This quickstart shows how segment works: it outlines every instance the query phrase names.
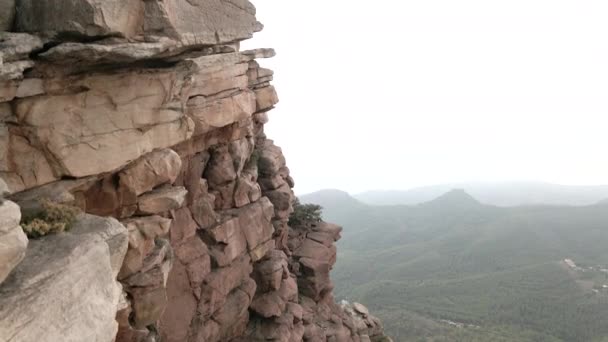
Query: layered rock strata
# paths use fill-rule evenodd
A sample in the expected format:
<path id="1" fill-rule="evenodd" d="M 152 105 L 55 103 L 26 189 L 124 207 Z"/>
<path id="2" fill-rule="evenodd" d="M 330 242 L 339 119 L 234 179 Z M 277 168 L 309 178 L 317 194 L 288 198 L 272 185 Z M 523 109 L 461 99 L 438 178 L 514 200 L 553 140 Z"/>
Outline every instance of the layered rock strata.
<path id="1" fill-rule="evenodd" d="M 336 305 L 329 273 L 335 261 L 340 228 L 323 222 L 295 227 L 288 224 L 294 201 L 292 180 L 281 150 L 263 132 L 270 111 L 278 101 L 272 71 L 259 66 L 257 59 L 275 56 L 271 49 L 240 51 L 239 43 L 261 29 L 252 4 L 245 0 L 142 1 L 50 0 L 21 0 L 15 3 L 0 0 L 0 5 L 12 10 L 0 13 L 0 32 L 0 180 L 0 192 L 11 188 L 10 201 L 0 202 L 0 283 L 0 320 L 0 341 L 44 341 L 43 329 L 52 325 L 49 335 L 52 340 L 141 342 L 156 341 L 385 341 L 381 324 L 360 305 Z M 77 207 L 85 212 L 71 231 L 43 238 L 27 241 L 19 225 L 19 204 L 24 211 L 37 207 L 42 199 Z M 46 309 L 36 313 L 34 306 Z"/>

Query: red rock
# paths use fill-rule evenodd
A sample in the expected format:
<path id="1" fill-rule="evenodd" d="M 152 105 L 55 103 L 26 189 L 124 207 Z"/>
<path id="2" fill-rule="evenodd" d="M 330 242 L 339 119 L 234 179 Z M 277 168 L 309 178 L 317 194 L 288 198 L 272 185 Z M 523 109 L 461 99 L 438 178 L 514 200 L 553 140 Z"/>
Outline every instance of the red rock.
<path id="1" fill-rule="evenodd" d="M 206 164 L 209 159 L 209 154 L 205 152 L 197 153 L 192 156 L 182 157 L 182 166 L 181 171 L 177 179 L 175 180 L 174 185 L 179 186 L 184 186 L 188 191 L 186 204 L 189 206 L 193 204 L 201 196 L 202 192 L 207 192 L 207 186 L 206 181 L 201 178 L 203 174 Z"/>
<path id="2" fill-rule="evenodd" d="M 211 274 L 205 280 L 205 285 L 218 291 L 225 296 L 231 291 L 242 284 L 246 278 L 248 278 L 252 271 L 252 267 L 249 256 L 245 256 L 240 259 L 232 263 L 230 266 L 213 270 Z"/>
<path id="3" fill-rule="evenodd" d="M 212 151 L 208 166 L 205 170 L 204 176 L 208 181 L 212 189 L 219 185 L 222 185 L 235 180 L 237 176 L 234 166 L 232 157 L 229 151 L 229 147 L 224 145 L 216 148 Z"/>
<path id="4" fill-rule="evenodd" d="M 131 295 L 133 299 L 133 313 L 134 311 L 133 320 L 134 326 L 139 329 L 145 328 L 147 326 L 155 323 L 161 316 L 167 303 L 167 299 L 166 290 L 163 288 L 136 288 L 131 291 Z"/>
<path id="5" fill-rule="evenodd" d="M 157 237 L 161 237 L 167 234 L 171 225 L 171 220 L 160 216 L 155 215 L 153 216 L 148 216 L 128 219 L 122 221 L 122 222 L 128 230 L 136 229 L 140 231 L 146 239 L 152 240 Z"/>
<path id="6" fill-rule="evenodd" d="M 195 315 L 197 304 L 197 299 L 194 295 L 186 271 L 185 267 L 180 261 L 176 261 L 168 279 L 167 286 L 167 291 L 168 303 L 166 309 L 160 319 L 161 336 L 163 341 L 172 342 L 181 342 L 187 339 L 191 322 Z"/>
<path id="7" fill-rule="evenodd" d="M 207 255 L 202 257 L 191 262 L 187 267 L 187 273 L 192 287 L 195 291 L 199 291 L 199 287 L 207 276 L 211 271 L 211 264 L 209 256 Z"/>
<path id="8" fill-rule="evenodd" d="M 199 259 L 205 256 L 208 256 L 208 249 L 206 245 L 197 237 L 193 237 L 184 243 L 174 248 L 175 253 L 179 260 L 186 265 L 191 263 L 194 259 Z"/>
<path id="9" fill-rule="evenodd" d="M 256 296 L 251 304 L 251 309 L 258 314 L 263 317 L 267 318 L 274 317 L 278 317 L 282 315 L 285 310 L 287 303 L 285 299 L 281 298 L 280 294 L 276 291 L 266 293 Z"/>
<path id="10" fill-rule="evenodd" d="M 256 99 L 256 111 L 260 111 L 269 109 L 277 103 L 279 102 L 278 97 L 274 87 L 270 86 L 268 87 L 260 88 L 255 91 Z"/>
<path id="11" fill-rule="evenodd" d="M 183 187 L 166 187 L 158 189 L 146 193 L 138 198 L 138 214 L 143 215 L 150 215 L 167 212 L 181 208 L 185 201 L 185 197 L 188 191 Z"/>
<path id="12" fill-rule="evenodd" d="M 180 209 L 173 211 L 171 215 L 173 219 L 170 229 L 170 237 L 172 245 L 175 246 L 182 243 L 195 236 L 197 227 L 197 223 L 193 220 L 191 212 L 188 208 L 180 208 Z"/>
<path id="13" fill-rule="evenodd" d="M 206 228 L 218 223 L 219 217 L 214 209 L 215 203 L 215 196 L 205 191 L 202 193 L 201 197 L 197 198 L 194 202 L 190 207 L 191 213 L 193 218 L 200 228 Z"/>
<path id="14" fill-rule="evenodd" d="M 213 320 L 217 322 L 220 326 L 220 335 L 223 340 L 229 340 L 240 335 L 244 332 L 248 318 L 248 310 L 250 302 L 250 298 L 246 292 L 237 289 L 237 290 L 230 293 L 221 309 L 216 312 L 213 316 Z"/>
<path id="15" fill-rule="evenodd" d="M 118 174 L 120 185 L 128 189 L 137 196 L 149 191 L 162 184 L 169 184 L 175 181 L 181 168 L 182 161 L 178 154 L 170 149 L 162 149 L 147 154 L 128 166 Z"/>

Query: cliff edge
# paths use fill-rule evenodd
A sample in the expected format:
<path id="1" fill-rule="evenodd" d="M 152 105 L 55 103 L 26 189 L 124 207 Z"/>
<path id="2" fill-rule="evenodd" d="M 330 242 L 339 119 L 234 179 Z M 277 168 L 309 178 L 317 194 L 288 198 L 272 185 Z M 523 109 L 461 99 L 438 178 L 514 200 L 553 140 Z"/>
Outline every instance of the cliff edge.
<path id="1" fill-rule="evenodd" d="M 263 28 L 256 19 L 254 6 L 248 0 L 0 0 L 0 237 L 0 340 L 8 342 L 73 341 L 163 342 L 202 341 L 388 341 L 379 322 L 362 304 L 335 304 L 329 273 L 336 260 L 336 246 L 342 228 L 322 221 L 289 226 L 295 198 L 292 189 L 294 185 L 281 150 L 263 133 L 268 113 L 278 101 L 272 71 L 261 67 L 256 60 L 275 56 L 272 49 L 241 51 L 238 44 Z M 70 222 L 60 221 L 64 214 Z"/>

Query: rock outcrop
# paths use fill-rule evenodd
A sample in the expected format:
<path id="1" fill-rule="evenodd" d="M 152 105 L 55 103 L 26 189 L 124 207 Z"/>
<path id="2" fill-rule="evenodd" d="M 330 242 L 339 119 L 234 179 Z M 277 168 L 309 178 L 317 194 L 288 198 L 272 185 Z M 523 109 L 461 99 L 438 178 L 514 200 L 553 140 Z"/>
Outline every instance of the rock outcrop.
<path id="1" fill-rule="evenodd" d="M 4 282 L 0 285 L 0 337 L 6 342 L 29 341 L 87 341 L 110 342 L 114 340 L 119 327 L 115 319 L 122 294 L 121 285 L 116 280 L 128 243 L 127 231 L 119 222 L 112 218 L 102 218 L 89 215 L 84 215 L 79 218 L 70 232 L 50 236 L 30 241 L 26 257 Z"/>
<path id="2" fill-rule="evenodd" d="M 341 228 L 326 222 L 289 225 L 295 197 L 292 190 L 294 183 L 281 150 L 263 133 L 268 113 L 278 101 L 272 71 L 259 66 L 257 59 L 274 57 L 273 49 L 240 51 L 238 43 L 263 27 L 255 18 L 255 8 L 248 0 L 107 0 L 21 0 L 16 2 L 0 0 L 0 28 L 11 32 L 0 32 L 0 180 L 0 194 L 11 188 L 12 192 L 0 207 L 0 340 L 25 342 L 42 340 L 143 342 L 162 341 L 387 341 L 380 323 L 360 304 L 337 305 L 333 299 L 330 271 L 336 260 L 336 244 Z M 30 240 L 29 247 L 19 225 L 20 211 L 33 211 L 42 199 L 80 208 L 84 213 L 70 231 Z"/>

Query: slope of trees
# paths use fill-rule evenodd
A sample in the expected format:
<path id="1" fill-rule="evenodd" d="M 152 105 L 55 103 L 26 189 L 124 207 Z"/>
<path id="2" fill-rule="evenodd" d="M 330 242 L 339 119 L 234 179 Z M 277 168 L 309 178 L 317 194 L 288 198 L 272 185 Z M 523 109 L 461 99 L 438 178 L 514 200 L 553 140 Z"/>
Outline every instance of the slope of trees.
<path id="1" fill-rule="evenodd" d="M 463 192 L 452 192 L 433 201 L 415 206 L 367 206 L 353 199 L 343 200 L 335 196 L 313 199 L 325 208 L 323 217 L 344 226 L 343 237 L 339 244 L 339 257 L 333 273 L 338 298 L 365 302 L 378 314 L 397 341 L 602 341 L 608 336 L 608 291 L 602 288 L 604 282 L 608 284 L 608 274 L 597 271 L 602 267 L 608 268 L 608 212 L 605 205 L 578 207 L 535 206 L 504 208 L 483 205 Z M 595 271 L 572 270 L 562 262 L 567 257 L 584 268 L 595 267 Z M 305 196 L 301 200 L 306 203 L 311 199 Z"/>

